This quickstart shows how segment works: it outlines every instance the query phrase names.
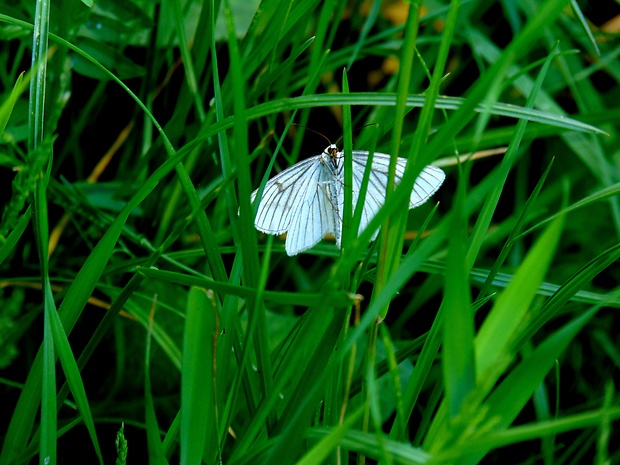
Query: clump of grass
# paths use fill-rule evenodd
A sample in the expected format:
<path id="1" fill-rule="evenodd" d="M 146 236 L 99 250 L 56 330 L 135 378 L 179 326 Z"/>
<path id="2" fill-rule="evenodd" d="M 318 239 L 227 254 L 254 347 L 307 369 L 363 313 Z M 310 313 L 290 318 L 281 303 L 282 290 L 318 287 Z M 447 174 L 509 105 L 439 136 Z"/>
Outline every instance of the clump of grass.
<path id="1" fill-rule="evenodd" d="M 258 8 L 249 2 L 83 3 L 61 17 L 43 1 L 34 12 L 20 6 L 0 13 L 3 34 L 0 119 L 2 176 L 9 179 L 0 229 L 0 342 L 4 409 L 0 463 L 95 461 L 148 459 L 154 462 L 209 463 L 478 463 L 488 458 L 502 463 L 542 459 L 545 463 L 616 462 L 619 452 L 611 437 L 620 412 L 612 373 L 618 359 L 613 328 L 618 300 L 615 263 L 620 253 L 617 160 L 618 93 L 617 38 L 593 11 L 562 0 L 470 4 L 362 3 L 264 0 Z M 328 240 L 295 258 L 285 256 L 282 239 L 257 234 L 249 194 L 274 172 L 323 149 L 324 142 L 305 127 L 344 139 L 344 148 L 376 150 L 410 159 L 406 175 L 360 238 L 346 233 L 342 252 Z M 432 202 L 409 213 L 404 203 L 421 169 L 433 161 L 448 171 L 448 180 Z M 357 212 L 347 207 L 343 216 L 355 224 Z M 382 227 L 379 241 L 371 243 L 373 232 Z M 84 452 L 84 437 L 93 444 Z"/>

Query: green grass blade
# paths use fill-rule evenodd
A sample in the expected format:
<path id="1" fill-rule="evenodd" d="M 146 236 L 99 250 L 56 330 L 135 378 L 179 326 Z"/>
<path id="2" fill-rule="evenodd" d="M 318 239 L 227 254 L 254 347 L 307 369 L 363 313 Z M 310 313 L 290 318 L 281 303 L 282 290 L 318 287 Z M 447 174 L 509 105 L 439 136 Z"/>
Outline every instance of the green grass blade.
<path id="1" fill-rule="evenodd" d="M 566 207 L 544 219 L 514 238 L 515 241 L 529 234 L 557 218 L 557 217 L 565 215 L 573 211 L 592 205 L 593 203 L 609 199 L 616 196 L 620 193 L 620 183 L 617 183 L 610 186 L 603 188 L 598 191 L 583 198 L 571 205 Z"/>
<path id="2" fill-rule="evenodd" d="M 336 313 L 327 326 L 313 353 L 308 357 L 307 364 L 299 381 L 287 399 L 275 433 L 280 435 L 279 440 L 270 451 L 263 463 L 278 463 L 299 456 L 303 435 L 312 417 L 318 401 L 323 394 L 323 383 L 316 382 L 316 380 L 324 380 L 326 376 L 331 376 L 334 365 L 333 349 L 343 326 L 343 316 Z M 288 370 L 301 370 L 299 366 L 289 366 Z M 321 310 L 315 308 L 315 312 Z"/>
<path id="3" fill-rule="evenodd" d="M 536 242 L 519 268 L 510 284 L 498 297 L 492 309 L 479 330 L 475 340 L 476 369 L 477 373 L 475 396 L 461 412 L 461 420 L 452 425 L 448 419 L 448 406 L 444 404 L 440 409 L 425 440 L 426 449 L 435 453 L 455 441 L 463 432 L 468 422 L 477 421 L 470 417 L 478 407 L 478 403 L 484 398 L 497 380 L 506 369 L 515 355 L 512 343 L 519 334 L 520 328 L 530 309 L 531 304 L 553 258 L 563 227 L 563 216 L 554 221 Z"/>
<path id="4" fill-rule="evenodd" d="M 122 232 L 126 221 L 131 213 L 156 186 L 159 181 L 171 171 L 182 156 L 181 154 L 167 161 L 149 178 L 121 212 L 87 259 L 80 271 L 75 278 L 58 310 L 66 333 L 70 333 L 78 318 L 91 295 L 110 257 L 115 249 L 115 245 Z M 25 445 L 19 441 L 27 441 L 29 431 L 32 426 L 38 403 L 36 391 L 40 392 L 42 380 L 41 369 L 43 360 L 37 356 L 32 365 L 31 370 L 11 420 L 5 443 L 10 449 L 3 448 L 3 455 L 0 462 L 4 460 L 4 453 L 13 454 L 25 449 Z M 41 243 L 47 244 L 47 240 Z"/>
<path id="5" fill-rule="evenodd" d="M 566 349 L 569 343 L 588 321 L 595 315 L 599 308 L 594 308 L 575 319 L 548 338 L 538 347 L 509 374 L 493 392 L 485 404 L 488 408 L 488 418 L 493 418 L 494 428 L 500 430 L 508 427 L 514 420 L 561 355 Z M 478 463 L 483 454 L 460 462 L 465 465 Z"/>
<path id="6" fill-rule="evenodd" d="M 583 31 L 587 36 L 591 45 L 596 52 L 596 54 L 600 56 L 600 51 L 597 42 L 583 13 L 576 0 L 570 0 L 570 6 L 573 12 L 576 16 Z"/>
<path id="7" fill-rule="evenodd" d="M 225 1 L 225 9 L 228 32 L 228 41 L 230 57 L 231 77 L 233 83 L 234 97 L 235 122 L 233 127 L 235 144 L 234 148 L 235 162 L 238 172 L 240 208 L 240 214 L 238 224 L 238 235 L 244 263 L 244 272 L 246 281 L 251 287 L 255 287 L 258 281 L 259 271 L 256 233 L 254 231 L 250 204 L 249 200 L 252 193 L 249 167 L 248 130 L 247 122 L 244 116 L 246 111 L 244 81 L 241 58 L 238 44 L 234 33 L 235 29 L 231 11 L 227 1 Z M 249 307 L 254 307 L 255 302 L 251 302 Z M 264 374 L 269 376 L 269 370 Z M 232 213 L 236 214 L 236 207 Z"/>
<path id="8" fill-rule="evenodd" d="M 223 281 L 225 275 L 224 266 L 217 250 L 216 244 L 211 241 L 214 235 L 205 213 L 199 207 L 201 203 L 192 182 L 183 166 L 181 164 L 176 168 L 179 181 L 186 195 L 193 210 L 197 212 L 196 223 L 199 229 L 201 238 L 205 252 L 213 268 L 214 274 Z M 136 95 L 112 73 L 108 70 L 96 60 L 74 45 L 57 36 L 50 34 L 50 38 L 66 46 L 88 60 L 100 69 L 104 74 L 112 79 L 120 85 L 137 103 L 151 121 L 158 131 L 168 154 L 172 157 L 175 152 L 169 140 L 160 125 L 148 109 Z M 16 20 L 5 15 L 0 15 L 0 21 L 4 20 L 29 29 L 33 27 L 27 23 Z"/>
<path id="9" fill-rule="evenodd" d="M 50 324 L 55 346 L 68 384 L 93 444 L 99 463 L 103 465 L 103 458 L 101 452 L 90 407 L 78 366 L 72 351 L 61 321 L 56 312 L 49 312 Z"/>
<path id="10" fill-rule="evenodd" d="M 514 243 L 519 236 L 527 217 L 528 212 L 540 192 L 552 166 L 552 162 L 551 162 L 535 187 L 531 195 L 528 199 L 515 225 L 501 250 L 500 254 L 489 273 L 484 284 L 479 293 L 479 298 L 486 295 L 491 284 L 493 282 L 510 251 Z"/>
<path id="11" fill-rule="evenodd" d="M 581 268 L 575 273 L 561 286 L 557 290 L 534 317 L 530 325 L 530 331 L 534 332 L 537 330 L 563 307 L 578 291 L 582 289 L 604 270 L 620 258 L 620 245 L 617 244 L 604 251 Z M 612 302 L 617 300 L 618 297 L 615 292 L 610 295 L 598 299 L 595 303 L 599 305 L 606 304 L 608 299 Z M 528 335 L 524 333 L 524 338 Z"/>
<path id="12" fill-rule="evenodd" d="M 165 456 L 160 434 L 152 391 L 150 370 L 151 344 L 151 325 L 147 334 L 147 341 L 145 355 L 145 371 L 144 388 L 145 396 L 144 400 L 145 404 L 145 423 L 148 452 L 149 463 L 155 465 L 167 465 L 168 463 Z M 152 325 L 154 317 L 154 313 L 156 302 L 154 300 L 149 319 L 149 324 Z"/>
<path id="13" fill-rule="evenodd" d="M 278 99 L 255 105 L 247 110 L 246 117 L 249 121 L 265 116 L 284 112 L 296 109 L 300 109 L 339 105 L 366 106 L 396 106 L 397 96 L 393 93 L 356 92 L 347 95 L 341 94 L 318 94 Z M 468 100 L 457 97 L 438 96 L 435 103 L 435 108 L 456 111 L 466 106 L 468 111 L 482 112 L 489 111 L 494 115 L 526 120 L 530 122 L 545 124 L 571 131 L 605 135 L 605 131 L 599 128 L 555 112 L 524 108 L 519 106 L 502 103 L 495 103 L 490 106 L 481 104 L 470 105 Z M 211 137 L 214 133 L 233 127 L 233 119 L 229 117 L 215 125 L 211 126 L 201 134 L 196 142 Z M 423 107 L 426 101 L 426 97 L 422 95 L 408 95 L 405 102 L 407 107 L 419 108 Z"/>
<path id="14" fill-rule="evenodd" d="M 448 255 L 446 263 L 443 306 L 444 310 L 443 323 L 443 346 L 442 367 L 448 407 L 451 417 L 458 415 L 464 402 L 469 395 L 475 384 L 476 376 L 476 369 L 474 349 L 474 329 L 473 312 L 471 312 L 471 296 L 469 286 L 469 275 L 466 263 L 467 216 L 465 210 L 465 180 L 461 169 L 460 171 L 449 243 Z"/>
<path id="15" fill-rule="evenodd" d="M 360 190 L 358 194 L 358 198 L 351 222 L 351 229 L 354 231 L 359 231 L 359 227 L 361 220 L 366 199 L 370 177 L 376 144 L 376 132 L 374 137 L 371 142 L 371 146 L 369 147 L 367 160 L 361 184 L 360 185 Z M 356 234 L 354 240 L 358 238 Z"/>
<path id="16" fill-rule="evenodd" d="M 407 442 L 401 442 L 386 440 L 386 447 L 394 459 L 394 462 L 398 464 L 423 464 L 432 463 L 432 456 L 420 448 L 413 447 Z M 375 435 L 371 433 L 366 433 L 352 429 L 347 432 L 341 442 L 342 446 L 370 457 L 378 462 L 382 457 L 377 453 L 378 447 L 378 441 Z M 322 438 L 331 433 L 330 429 L 318 427 L 308 430 L 306 434 L 310 439 Z"/>
<path id="17" fill-rule="evenodd" d="M 348 96 L 324 94 L 303 96 L 276 100 L 256 105 L 249 109 L 246 116 L 249 121 L 273 113 L 280 113 L 287 110 L 323 106 L 329 106 L 346 104 L 357 105 L 394 106 L 396 101 L 396 94 L 384 93 L 368 93 L 360 92 Z M 568 118 L 560 112 L 552 113 L 545 111 L 526 109 L 517 106 L 500 103 L 492 105 L 492 114 L 527 120 L 551 125 L 569 130 L 602 134 L 606 132 L 591 125 Z M 163 131 L 151 114 L 134 93 L 129 90 L 122 82 L 95 60 L 74 45 L 57 36 L 50 34 L 51 39 L 75 52 L 80 54 L 97 66 L 126 91 L 152 120 L 163 136 Z M 438 97 L 434 108 L 456 110 L 464 105 L 467 100 L 457 97 Z M 556 15 L 557 3 L 563 3 L 563 0 L 554 0 L 554 2 L 545 5 L 545 9 L 541 11 L 530 29 L 540 28 L 540 21 L 551 21 L 550 15 Z M 208 129 L 204 131 L 200 138 L 192 142 L 192 145 L 223 130 L 232 127 L 234 120 L 230 117 L 219 123 L 223 126 L 213 125 Z M 32 25 L 0 13 L 0 20 L 22 28 L 32 30 Z M 425 96 L 408 95 L 406 105 L 412 107 L 423 107 Z M 515 50 L 528 45 L 536 36 L 528 32 L 526 41 L 522 40 L 511 46 Z M 481 112 L 489 110 L 486 106 L 476 104 L 475 111 Z"/>
<path id="18" fill-rule="evenodd" d="M 499 296 L 493 308 L 481 327 L 476 338 L 476 349 L 477 365 L 479 369 L 479 381 L 483 380 L 487 371 L 495 373 L 498 367 L 498 358 L 503 357 L 508 344 L 527 313 L 552 260 L 564 225 L 564 217 L 560 217 L 554 221 L 538 239 L 515 274 L 510 284 Z"/>
<path id="19" fill-rule="evenodd" d="M 252 456 L 265 439 L 258 440 L 259 432 L 265 429 L 265 421 L 271 408 L 278 402 L 279 419 L 272 429 L 271 434 L 280 436 L 280 440 L 269 449 L 265 463 L 275 463 L 268 460 L 280 461 L 287 457 L 296 457 L 300 455 L 300 442 L 318 401 L 325 388 L 323 383 L 312 382 L 318 379 L 323 380 L 332 375 L 333 365 L 332 348 L 338 339 L 343 323 L 344 316 L 334 312 L 323 306 L 319 306 L 310 310 L 299 326 L 299 331 L 293 335 L 284 357 L 277 366 L 275 376 L 276 384 L 269 397 L 265 398 L 249 424 L 242 439 L 236 442 L 234 451 L 230 463 L 244 463 L 248 456 Z M 331 318 L 325 318 L 325 311 L 329 311 Z M 280 396 L 282 392 L 287 393 L 282 400 Z"/>
<path id="20" fill-rule="evenodd" d="M 181 273 L 157 270 L 152 268 L 139 268 L 139 271 L 146 276 L 188 286 L 195 286 L 215 289 L 218 293 L 234 295 L 247 299 L 251 299 L 256 298 L 258 290 L 245 286 L 235 285 L 227 283 L 221 283 L 206 277 L 199 277 L 191 276 Z M 315 293 L 305 293 L 277 291 L 264 291 L 263 296 L 264 300 L 283 304 L 294 305 L 300 303 L 304 306 L 310 307 L 322 304 L 329 306 L 342 306 L 350 303 L 350 296 L 345 290 L 330 290 L 329 292 Z"/>
<path id="21" fill-rule="evenodd" d="M 409 91 L 416 44 L 420 22 L 418 12 L 422 2 L 417 2 L 411 7 L 407 16 L 405 29 L 404 46 L 401 53 L 401 63 L 396 98 L 396 105 L 391 138 L 391 157 L 388 169 L 388 180 L 386 188 L 385 204 L 393 203 L 398 206 L 393 215 L 385 216 L 380 234 L 379 253 L 376 288 L 373 293 L 373 297 L 382 291 L 391 275 L 395 273 L 402 250 L 407 208 L 406 200 L 394 198 L 396 163 L 399 153 L 406 110 L 406 99 Z M 437 78 L 431 81 L 427 94 L 428 98 L 423 108 L 416 134 L 416 143 L 412 144 L 409 158 L 408 169 L 414 168 L 415 159 L 418 155 L 421 141 L 426 139 L 433 102 L 438 93 Z M 452 29 L 447 26 L 442 37 L 441 51 L 436 63 L 436 74 L 442 74 L 445 64 L 445 51 L 451 40 Z M 412 190 L 413 182 L 408 183 L 403 177 L 401 181 L 402 189 Z M 380 321 L 385 318 L 389 308 L 386 304 L 379 313 Z M 459 2 L 453 2 L 453 10 L 458 10 Z"/>
<path id="22" fill-rule="evenodd" d="M 523 136 L 525 132 L 527 121 L 523 119 L 517 123 L 517 126 L 501 165 L 497 176 L 496 187 L 486 201 L 475 225 L 474 230 L 470 238 L 470 242 L 466 259 L 467 266 L 470 270 L 474 264 L 494 213 L 497 208 L 498 203 L 508 176 L 517 159 Z M 557 49 L 557 45 L 548 56 L 537 78 L 534 86 L 527 100 L 526 106 L 532 108 L 534 105 Z"/>
<path id="23" fill-rule="evenodd" d="M 346 69 L 348 72 L 356 60 L 364 44 L 367 39 L 368 35 L 378 19 L 382 2 L 378 1 L 374 1 L 370 10 L 360 34 L 359 38 L 354 46 L 347 64 Z"/>
<path id="24" fill-rule="evenodd" d="M 342 215 L 342 220 L 343 224 L 341 242 L 343 253 L 345 253 L 353 239 L 357 237 L 358 230 L 353 228 L 352 220 L 353 216 L 353 164 L 352 153 L 353 149 L 352 132 L 351 109 L 347 104 L 342 107 L 343 125 L 344 163 L 344 203 Z M 342 78 L 342 90 L 343 94 L 349 94 L 349 88 L 347 72 L 344 68 Z"/>
<path id="25" fill-rule="evenodd" d="M 55 363 L 56 359 L 51 319 L 56 307 L 52 293 L 49 272 L 48 246 L 49 232 L 47 202 L 47 189 L 52 163 L 52 145 L 50 136 L 45 134 L 45 119 L 48 41 L 50 14 L 50 4 L 44 1 L 36 3 L 33 41 L 32 68 L 36 68 L 35 77 L 30 82 L 29 115 L 28 161 L 29 167 L 36 180 L 33 203 L 33 223 L 35 238 L 39 259 L 44 310 L 44 326 L 42 347 L 41 424 L 39 452 L 39 463 L 56 465 L 57 460 L 57 439 L 56 386 Z M 16 449 L 5 454 L 5 447 L 0 460 L 11 461 L 11 454 L 16 455 L 24 450 L 28 440 L 28 434 L 21 437 L 11 437 L 10 429 L 6 439 L 9 444 L 14 441 L 18 443 Z M 36 409 L 38 403 L 31 407 Z M 14 426 L 13 420 L 9 428 Z"/>
<path id="26" fill-rule="evenodd" d="M 318 465 L 323 463 L 328 456 L 335 448 L 339 446 L 342 440 L 347 433 L 361 417 L 363 413 L 363 408 L 358 408 L 347 417 L 344 422 L 333 429 L 330 433 L 325 435 L 322 439 L 297 462 L 297 465 Z"/>
<path id="27" fill-rule="evenodd" d="M 442 335 L 444 312 L 441 306 L 434 319 L 416 363 L 413 375 L 405 387 L 403 395 L 403 405 L 402 416 L 407 423 L 417 403 L 420 394 L 436 359 L 442 340 Z M 393 427 L 390 432 L 390 438 L 393 439 L 405 440 L 403 432 Z"/>
<path id="28" fill-rule="evenodd" d="M 424 463 L 449 463 L 468 454 L 483 454 L 492 448 L 499 448 L 513 444 L 518 444 L 532 439 L 579 429 L 590 428 L 595 428 L 610 419 L 616 419 L 620 417 L 620 407 L 611 407 L 595 411 L 567 416 L 563 418 L 517 426 L 507 429 L 490 432 L 479 438 L 472 438 L 467 442 L 449 450 L 445 450 L 434 456 L 434 460 Z M 569 449 L 570 456 L 574 457 L 575 451 Z M 476 463 L 473 459 L 472 463 Z"/>
<path id="29" fill-rule="evenodd" d="M 56 310 L 54 308 L 48 309 L 46 305 L 44 320 L 44 329 L 42 349 L 43 356 L 42 367 L 41 413 L 41 424 L 39 449 L 40 463 L 43 464 L 48 463 L 55 464 L 57 459 L 57 448 L 56 433 L 57 435 L 56 398 L 55 353 L 50 319 L 51 319 L 50 313 Z M 14 450 L 13 455 L 21 451 Z"/>
<path id="30" fill-rule="evenodd" d="M 215 315 L 213 311 L 213 297 L 209 298 L 208 292 L 203 289 L 191 288 L 189 292 L 184 337 L 181 401 L 181 430 L 180 434 L 181 464 L 196 464 L 201 462 L 206 442 L 218 437 L 217 430 L 212 430 L 216 426 L 215 415 L 214 368 Z M 209 450 L 210 454 L 216 455 L 214 450 Z"/>
<path id="31" fill-rule="evenodd" d="M 24 79 L 24 73 L 22 72 L 17 79 L 9 96 L 0 106 L 0 136 L 3 135 L 10 117 L 14 109 L 15 104 L 22 93 L 23 93 L 30 83 L 30 73 L 26 74 Z"/>
<path id="32" fill-rule="evenodd" d="M 206 118 L 202 100 L 198 87 L 197 78 L 192 56 L 185 31 L 186 26 L 184 20 L 181 2 L 178 0 L 173 0 L 168 4 L 171 4 L 173 12 L 176 31 L 184 66 L 186 79 L 189 89 L 194 101 L 194 106 L 201 122 Z"/>
<path id="33" fill-rule="evenodd" d="M 12 253 L 30 221 L 31 217 L 31 207 L 29 207 L 24 214 L 20 216 L 12 230 L 0 246 L 0 265 Z"/>

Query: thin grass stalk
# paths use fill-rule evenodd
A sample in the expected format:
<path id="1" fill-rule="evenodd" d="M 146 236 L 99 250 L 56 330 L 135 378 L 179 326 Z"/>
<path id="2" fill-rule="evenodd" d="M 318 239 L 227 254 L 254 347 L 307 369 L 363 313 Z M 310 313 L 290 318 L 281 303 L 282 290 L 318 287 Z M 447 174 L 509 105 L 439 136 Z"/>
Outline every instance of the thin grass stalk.
<path id="1" fill-rule="evenodd" d="M 386 191 L 385 203 L 387 204 L 393 201 L 393 193 L 395 186 L 396 163 L 398 158 L 403 125 L 406 112 L 406 98 L 409 92 L 411 72 L 415 55 L 415 49 L 419 25 L 419 12 L 422 2 L 418 0 L 410 4 L 405 28 L 404 45 L 401 55 L 401 61 L 396 100 L 395 114 L 391 142 L 391 157 L 388 169 L 388 180 Z M 377 271 L 376 293 L 381 292 L 389 278 L 395 272 L 397 257 L 401 255 L 399 245 L 403 245 L 397 239 L 398 232 L 403 228 L 403 214 L 393 217 L 388 215 L 385 220 L 380 235 L 379 257 Z M 385 318 L 388 310 L 387 304 L 379 313 L 379 321 Z M 403 211 L 404 202 L 399 202 L 400 211 Z"/>
<path id="2" fill-rule="evenodd" d="M 29 168 L 36 177 L 36 182 L 33 203 L 33 225 L 39 260 L 43 293 L 44 317 L 41 406 L 41 423 L 39 453 L 39 462 L 54 465 L 57 459 L 57 443 L 56 439 L 57 421 L 56 386 L 55 363 L 56 359 L 52 323 L 53 313 L 57 311 L 51 288 L 49 272 L 49 258 L 48 254 L 49 230 L 47 204 L 47 187 L 52 160 L 51 153 L 51 143 L 45 143 L 45 117 L 48 43 L 50 12 L 50 1 L 39 0 L 36 4 L 33 38 L 33 50 L 31 66 L 36 72 L 30 83 L 29 118 Z M 17 446 L 12 454 L 21 453 L 24 448 Z M 17 441 L 27 441 L 29 434 L 25 434 Z M 11 448 L 10 428 L 6 438 Z M 38 401 L 33 407 L 38 407 Z"/>

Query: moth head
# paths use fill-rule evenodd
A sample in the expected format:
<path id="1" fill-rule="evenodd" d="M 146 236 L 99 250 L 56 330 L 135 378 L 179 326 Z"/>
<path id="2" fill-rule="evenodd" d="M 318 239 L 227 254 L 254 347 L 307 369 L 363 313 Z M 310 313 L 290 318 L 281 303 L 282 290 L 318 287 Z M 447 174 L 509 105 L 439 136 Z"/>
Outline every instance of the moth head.
<path id="1" fill-rule="evenodd" d="M 324 150 L 324 154 L 328 155 L 332 160 L 334 160 L 338 158 L 338 154 L 339 152 L 338 148 L 335 144 L 331 144 Z"/>

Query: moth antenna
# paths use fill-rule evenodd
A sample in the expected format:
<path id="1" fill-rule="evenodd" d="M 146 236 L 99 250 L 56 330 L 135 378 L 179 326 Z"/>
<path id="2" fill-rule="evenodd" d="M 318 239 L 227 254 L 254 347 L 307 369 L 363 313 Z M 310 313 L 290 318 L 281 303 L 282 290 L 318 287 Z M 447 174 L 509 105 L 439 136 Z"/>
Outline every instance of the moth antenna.
<path id="1" fill-rule="evenodd" d="M 356 132 L 360 131 L 365 128 L 373 125 L 377 125 L 381 124 L 378 122 L 374 122 L 376 123 L 369 123 L 364 125 L 360 127 L 354 128 L 353 127 L 352 132 Z M 338 145 L 341 140 L 342 140 L 344 136 L 340 136 L 336 142 L 335 141 L 335 145 Z"/>
<path id="2" fill-rule="evenodd" d="M 310 128 L 306 126 L 295 123 L 290 123 L 293 125 L 301 127 L 322 137 L 327 141 L 330 146 L 332 143 L 328 137 L 321 133 Z"/>

